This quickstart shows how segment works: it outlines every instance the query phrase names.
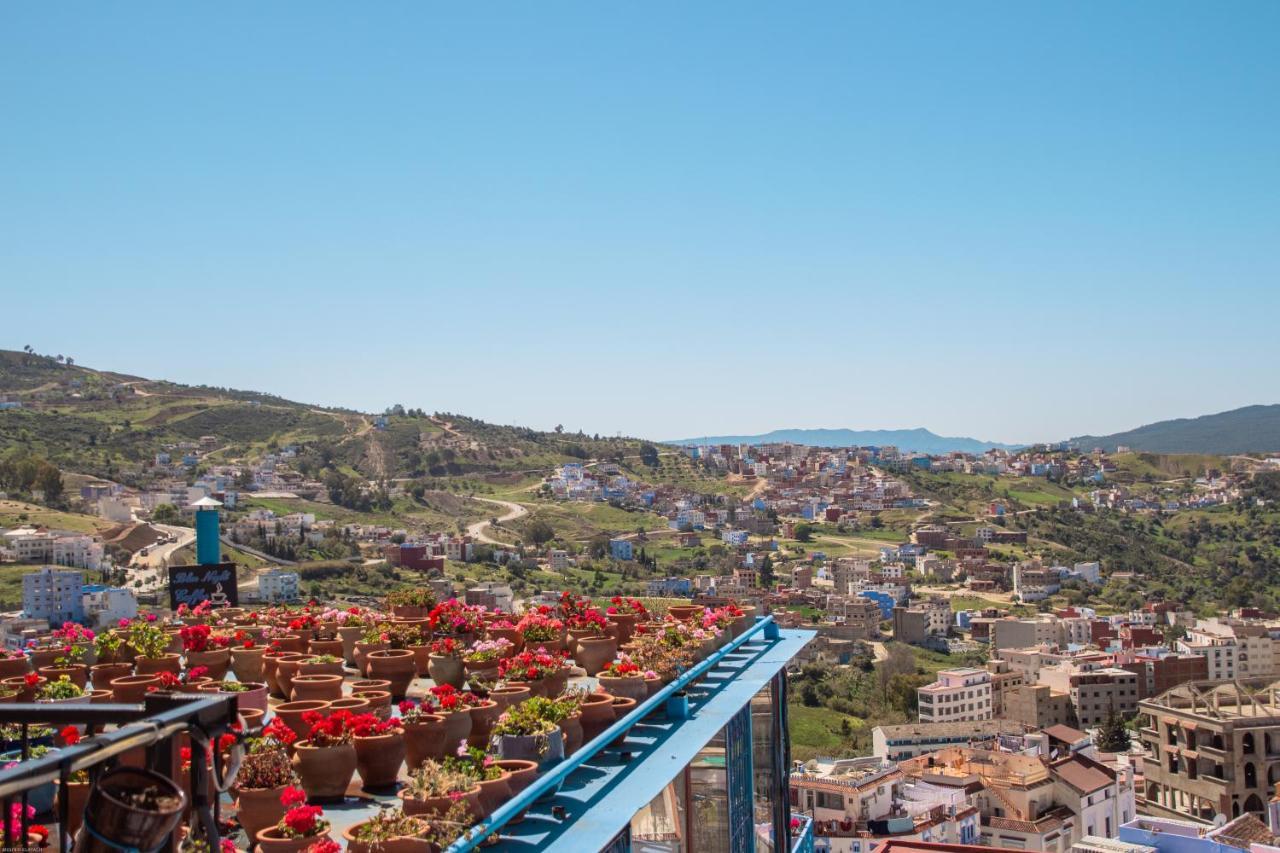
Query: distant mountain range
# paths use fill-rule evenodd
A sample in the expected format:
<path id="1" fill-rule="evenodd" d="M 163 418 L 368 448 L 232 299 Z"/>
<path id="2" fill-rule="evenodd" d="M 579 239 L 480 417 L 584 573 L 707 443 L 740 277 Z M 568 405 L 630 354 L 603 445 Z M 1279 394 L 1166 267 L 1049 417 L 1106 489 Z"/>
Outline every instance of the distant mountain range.
<path id="1" fill-rule="evenodd" d="M 1167 420 L 1106 436 L 1079 436 L 1070 441 L 1085 450 L 1098 447 L 1113 453 L 1119 445 L 1138 451 L 1161 453 L 1193 453 L 1221 455 L 1280 451 L 1280 404 L 1249 406 L 1225 412 L 1198 417 Z"/>
<path id="2" fill-rule="evenodd" d="M 902 450 L 933 454 L 955 452 L 980 453 L 993 448 L 1014 449 L 1018 446 L 963 437 L 944 437 L 923 428 L 899 430 L 801 429 L 782 429 L 759 435 L 735 435 L 709 436 L 670 441 L 663 443 L 680 445 L 695 444 L 742 444 L 755 445 L 787 442 L 819 447 L 875 446 L 893 446 Z"/>

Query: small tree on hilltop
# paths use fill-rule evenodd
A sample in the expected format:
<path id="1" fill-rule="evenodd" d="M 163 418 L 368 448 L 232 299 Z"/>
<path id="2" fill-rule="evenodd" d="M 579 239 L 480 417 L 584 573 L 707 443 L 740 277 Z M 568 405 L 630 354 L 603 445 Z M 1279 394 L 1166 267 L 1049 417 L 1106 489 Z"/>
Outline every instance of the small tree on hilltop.
<path id="1" fill-rule="evenodd" d="M 1108 715 L 1099 728 L 1095 737 L 1095 744 L 1099 751 L 1116 753 L 1129 752 L 1131 741 L 1130 734 L 1122 719 L 1112 707 Z"/>

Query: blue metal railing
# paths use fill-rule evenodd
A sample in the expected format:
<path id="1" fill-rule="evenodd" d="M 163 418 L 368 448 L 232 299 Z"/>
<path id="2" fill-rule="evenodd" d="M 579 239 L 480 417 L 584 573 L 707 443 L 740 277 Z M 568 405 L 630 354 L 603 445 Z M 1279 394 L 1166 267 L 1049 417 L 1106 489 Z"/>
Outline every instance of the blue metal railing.
<path id="1" fill-rule="evenodd" d="M 793 827 L 791 831 L 791 853 L 814 853 L 814 846 L 813 821 L 812 817 L 805 815 L 793 815 Z"/>
<path id="2" fill-rule="evenodd" d="M 466 853 L 480 846 L 513 818 L 530 807 L 539 799 L 560 786 L 569 776 L 616 739 L 626 734 L 633 727 L 702 675 L 713 669 L 726 657 L 753 638 L 772 640 L 778 639 L 778 629 L 772 616 L 760 617 L 743 633 L 702 661 L 684 672 L 654 695 L 637 705 L 632 711 L 539 778 L 518 795 L 501 806 L 476 830 L 460 839 L 448 848 L 446 853 Z"/>

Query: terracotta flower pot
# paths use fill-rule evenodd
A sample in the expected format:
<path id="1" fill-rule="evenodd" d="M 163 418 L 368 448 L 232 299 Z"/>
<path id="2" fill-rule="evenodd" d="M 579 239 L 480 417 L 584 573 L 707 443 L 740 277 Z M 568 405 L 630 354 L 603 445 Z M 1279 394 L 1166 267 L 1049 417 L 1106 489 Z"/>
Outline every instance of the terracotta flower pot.
<path id="1" fill-rule="evenodd" d="M 331 639 L 325 640 L 313 639 L 308 643 L 307 652 L 313 656 L 328 655 L 341 658 L 344 656 L 344 647 L 341 639 Z"/>
<path id="2" fill-rule="evenodd" d="M 601 674 L 598 678 L 600 688 L 613 696 L 630 698 L 638 702 L 644 701 L 648 694 L 644 679 L 642 675 L 627 677 L 612 677 Z"/>
<path id="3" fill-rule="evenodd" d="M 318 711 L 322 712 L 328 709 L 330 702 L 321 700 L 305 700 L 307 701 L 289 702 L 278 705 L 275 709 L 275 713 L 297 736 L 299 740 L 305 739 L 309 734 L 310 729 L 303 721 L 303 715 L 310 711 Z"/>
<path id="4" fill-rule="evenodd" d="M 500 715 L 501 711 L 496 702 L 491 699 L 472 707 L 470 713 L 472 723 L 471 730 L 467 737 L 469 745 L 483 748 L 488 745 L 490 734 Z"/>
<path id="5" fill-rule="evenodd" d="M 58 657 L 62 656 L 63 652 L 62 648 L 49 648 L 33 648 L 28 650 L 27 654 L 30 660 L 30 666 L 36 671 L 45 667 L 53 666 Z"/>
<path id="6" fill-rule="evenodd" d="M 208 668 L 208 676 L 216 682 L 224 679 L 231 666 L 231 652 L 229 648 L 224 648 L 200 652 L 186 652 L 187 669 L 192 669 L 201 666 Z"/>
<path id="7" fill-rule="evenodd" d="M 0 680 L 24 675 L 31 671 L 31 661 L 25 656 L 13 658 L 7 657 L 0 658 Z"/>
<path id="8" fill-rule="evenodd" d="M 72 837 L 78 832 L 83 821 L 83 814 L 88 798 L 90 787 L 89 782 L 69 783 L 63 788 L 59 788 L 57 796 L 60 801 L 64 791 L 66 792 L 68 807 L 67 811 L 68 819 L 67 831 Z"/>
<path id="9" fill-rule="evenodd" d="M 47 683 L 47 679 L 38 676 L 35 684 L 30 686 L 26 685 L 26 676 L 16 676 L 5 679 L 0 683 L 16 691 L 15 701 L 19 703 L 29 703 L 34 701 L 36 693 L 43 684 Z"/>
<path id="10" fill-rule="evenodd" d="M 364 696 L 347 696 L 334 700 L 330 701 L 328 712 L 332 712 L 340 710 L 345 710 L 353 714 L 372 713 L 370 702 L 368 698 Z"/>
<path id="11" fill-rule="evenodd" d="M 437 685 L 449 684 L 461 690 L 465 680 L 465 670 L 461 657 L 453 656 L 429 655 L 428 668 L 428 673 L 432 681 Z"/>
<path id="12" fill-rule="evenodd" d="M 343 838 L 346 843 L 347 853 L 430 853 L 434 848 L 432 844 L 419 836 L 426 833 L 430 828 L 427 822 L 418 818 L 410 818 L 418 828 L 417 834 L 413 835 L 399 836 L 374 842 L 361 841 L 358 837 L 359 829 L 368 821 L 355 824 L 343 830 Z"/>
<path id="13" fill-rule="evenodd" d="M 389 788 L 395 785 L 406 756 L 406 746 L 402 733 L 393 732 L 369 737 L 358 737 L 354 739 L 357 761 L 357 770 L 365 789 L 376 789 Z"/>
<path id="14" fill-rule="evenodd" d="M 416 799 L 407 789 L 398 792 L 397 796 L 401 799 L 403 806 L 403 811 L 406 815 L 428 817 L 446 814 L 453 802 L 453 798 L 446 796 L 422 799 Z M 466 804 L 470 813 L 478 820 L 482 820 L 485 816 L 480 800 L 481 787 L 477 785 L 463 794 L 462 799 Z"/>
<path id="15" fill-rule="evenodd" d="M 549 675 L 543 678 L 545 694 L 548 698 L 554 698 L 564 693 L 567 688 L 570 671 L 570 667 L 563 667 L 557 672 Z"/>
<path id="16" fill-rule="evenodd" d="M 326 747 L 312 747 L 309 741 L 299 741 L 295 746 L 293 765 L 309 798 L 313 800 L 339 800 L 344 797 L 357 769 L 357 757 L 355 747 L 351 743 Z"/>
<path id="17" fill-rule="evenodd" d="M 159 687 L 160 679 L 158 675 L 152 674 L 126 676 L 115 679 L 109 684 L 115 701 L 124 704 L 137 704 L 143 702 L 149 688 L 153 686 Z"/>
<path id="18" fill-rule="evenodd" d="M 212 682 L 201 687 L 199 692 L 224 695 L 234 695 L 237 700 L 237 709 L 242 713 L 247 710 L 253 710 L 265 713 L 268 706 L 267 690 L 265 684 L 245 683 L 253 689 L 241 691 L 231 691 L 223 689 L 223 685 L 231 682 Z"/>
<path id="19" fill-rule="evenodd" d="M 88 668 L 82 664 L 75 664 L 67 667 L 53 666 L 44 666 L 37 669 L 37 673 L 52 682 L 58 681 L 62 676 L 66 676 L 70 681 L 83 690 L 88 685 Z"/>
<path id="20" fill-rule="evenodd" d="M 273 645 L 281 651 L 285 652 L 302 653 L 306 651 L 306 643 L 308 642 L 296 633 L 277 637 L 272 640 Z"/>
<path id="21" fill-rule="evenodd" d="M 540 679 L 531 681 L 515 680 L 508 679 L 503 682 L 503 686 L 507 688 L 523 689 L 528 690 L 530 696 L 539 696 L 548 697 L 548 686 L 545 680 Z"/>
<path id="22" fill-rule="evenodd" d="M 365 690 L 351 693 L 350 698 L 363 700 L 369 713 L 373 713 L 377 718 L 385 720 L 391 716 L 391 694 L 384 690 Z"/>
<path id="23" fill-rule="evenodd" d="M 615 719 L 613 707 L 613 696 L 602 692 L 596 692 L 586 696 L 580 707 L 580 724 L 583 730 L 584 742 L 589 742 L 610 726 Z"/>
<path id="24" fill-rule="evenodd" d="M 282 696 L 288 699 L 292 698 L 292 686 L 294 678 L 300 674 L 299 670 L 302 661 L 306 659 L 305 655 L 293 653 L 276 658 L 276 680 Z"/>
<path id="25" fill-rule="evenodd" d="M 661 677 L 656 676 L 644 678 L 646 693 L 646 699 L 658 693 L 665 685 Z M 639 701 L 645 701 L 643 699 Z"/>
<path id="26" fill-rule="evenodd" d="M 247 836 L 254 839 L 259 831 L 278 824 L 286 810 L 279 798 L 286 788 L 283 786 L 274 788 L 261 788 L 257 789 L 241 788 L 237 790 L 236 806 L 238 819 Z"/>
<path id="27" fill-rule="evenodd" d="M 88 698 L 90 704 L 104 704 L 114 702 L 114 693 L 109 689 L 92 689 L 86 691 L 84 695 Z"/>
<path id="28" fill-rule="evenodd" d="M 434 714 L 422 714 L 419 722 L 404 724 L 403 740 L 405 745 L 406 761 L 409 772 L 415 771 L 427 759 L 439 760 L 445 756 L 446 716 Z"/>
<path id="29" fill-rule="evenodd" d="M 686 621 L 702 614 L 705 608 L 701 605 L 674 605 L 668 608 L 668 615 L 679 621 Z"/>
<path id="30" fill-rule="evenodd" d="M 298 838 L 293 838 L 283 835 L 274 825 L 259 831 L 255 837 L 257 842 L 263 853 L 300 853 L 323 839 L 329 839 L 330 835 L 326 833 L 318 835 Z"/>
<path id="31" fill-rule="evenodd" d="M 141 655 L 135 659 L 135 672 L 139 675 L 148 675 L 166 672 L 177 675 L 181 672 L 181 657 L 175 653 L 167 653 L 158 658 L 149 658 Z"/>
<path id="32" fill-rule="evenodd" d="M 482 780 L 479 784 L 481 789 L 480 796 L 480 803 L 485 815 L 490 815 L 504 804 L 510 797 L 510 789 L 508 783 L 508 775 L 507 771 L 502 771 L 500 776 L 494 779 Z"/>
<path id="33" fill-rule="evenodd" d="M 388 649 L 387 643 L 372 643 L 361 640 L 355 643 L 354 650 L 354 655 L 356 667 L 359 672 L 365 676 L 369 676 L 369 672 L 367 658 L 368 654 L 375 651 Z"/>
<path id="34" fill-rule="evenodd" d="M 633 636 L 638 619 L 638 615 L 634 613 L 613 613 L 606 616 L 612 626 L 613 634 L 619 645 L 629 642 Z"/>
<path id="35" fill-rule="evenodd" d="M 348 663 L 355 664 L 356 662 L 354 653 L 356 644 L 363 632 L 363 627 L 359 626 L 344 627 L 337 628 L 340 641 L 342 644 L 342 655 Z"/>
<path id="36" fill-rule="evenodd" d="M 251 649 L 241 648 L 232 649 L 231 656 L 231 669 L 238 681 L 247 682 L 264 682 L 264 656 L 267 650 L 263 647 L 256 647 Z"/>
<path id="37" fill-rule="evenodd" d="M 578 640 L 577 650 L 575 654 L 575 661 L 585 670 L 588 675 L 594 676 L 617 656 L 617 640 L 612 637 L 587 636 Z"/>
<path id="38" fill-rule="evenodd" d="M 340 659 L 332 661 L 321 661 L 313 657 L 306 657 L 299 663 L 297 675 L 336 675 L 342 678 L 345 674 L 344 665 Z"/>
<path id="39" fill-rule="evenodd" d="M 511 799 L 517 796 L 536 780 L 539 772 L 538 764 L 532 760 L 513 759 L 497 760 L 495 764 L 508 773 L 507 782 Z M 524 819 L 525 812 L 523 811 L 509 822 L 518 823 Z"/>
<path id="40" fill-rule="evenodd" d="M 292 679 L 292 701 L 302 701 L 312 699 L 327 700 L 331 701 L 342 697 L 343 679 L 341 675 L 322 674 L 318 675 L 298 675 Z"/>
<path id="41" fill-rule="evenodd" d="M 390 682 L 384 679 L 362 679 L 351 682 L 351 689 L 352 693 L 364 691 L 388 691 L 391 685 Z"/>
<path id="42" fill-rule="evenodd" d="M 613 702 L 615 718 L 619 721 L 628 714 L 637 706 L 637 700 L 627 697 L 615 697 Z M 627 735 L 625 732 L 612 740 L 611 745 L 616 746 L 620 746 L 624 745 Z"/>
<path id="43" fill-rule="evenodd" d="M 415 668 L 418 677 L 429 677 L 430 646 L 425 644 L 413 645 L 407 647 L 414 655 Z"/>
<path id="44" fill-rule="evenodd" d="M 244 729 L 247 732 L 253 733 L 258 732 L 262 729 L 264 722 L 265 712 L 258 709 L 240 708 L 238 713 Z"/>
<path id="45" fill-rule="evenodd" d="M 532 695 L 530 688 L 523 686 L 514 686 L 508 685 L 491 689 L 488 694 L 488 698 L 497 704 L 499 714 L 516 704 L 520 703 Z"/>
<path id="46" fill-rule="evenodd" d="M 406 649 L 387 649 L 370 652 L 367 656 L 367 663 L 370 675 L 374 677 L 384 679 L 391 682 L 389 690 L 394 700 L 404 697 L 416 673 L 412 653 Z"/>
<path id="47" fill-rule="evenodd" d="M 572 754 L 583 745 L 585 736 L 581 724 L 581 713 L 579 712 L 561 720 L 558 724 L 564 738 L 566 756 Z"/>
<path id="48" fill-rule="evenodd" d="M 101 663 L 90 667 L 90 681 L 96 688 L 105 689 L 110 689 L 111 681 L 133 674 L 133 663 L 121 663 Z"/>
<path id="49" fill-rule="evenodd" d="M 459 710 L 441 714 L 445 718 L 444 737 L 444 754 L 448 756 L 453 754 L 460 742 L 468 740 L 473 725 L 472 716 L 469 710 Z"/>

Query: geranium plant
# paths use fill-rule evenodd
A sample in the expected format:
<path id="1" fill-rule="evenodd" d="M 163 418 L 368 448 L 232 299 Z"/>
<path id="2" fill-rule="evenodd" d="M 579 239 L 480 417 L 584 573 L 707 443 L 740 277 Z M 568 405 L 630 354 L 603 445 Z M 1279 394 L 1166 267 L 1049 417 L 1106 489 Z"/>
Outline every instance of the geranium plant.
<path id="1" fill-rule="evenodd" d="M 306 804 L 306 794 L 303 790 L 290 786 L 281 795 L 280 800 L 287 810 L 275 829 L 286 838 L 307 838 L 326 834 L 329 829 L 329 822 L 324 818 L 322 807 Z"/>
<path id="2" fill-rule="evenodd" d="M 473 633 L 483 626 L 484 607 L 463 604 L 454 597 L 433 607 L 428 614 L 428 623 L 433 631 L 455 634 Z"/>
<path id="3" fill-rule="evenodd" d="M 563 621 L 539 610 L 533 610 L 526 613 L 520 620 L 517 627 L 526 643 L 531 645 L 539 643 L 558 640 L 562 637 L 565 627 Z"/>
<path id="4" fill-rule="evenodd" d="M 535 681 L 556 675 L 563 669 L 565 658 L 559 655 L 550 653 L 541 648 L 535 651 L 527 650 L 507 658 L 501 659 L 498 664 L 500 677 L 507 680 L 522 681 Z"/>
<path id="5" fill-rule="evenodd" d="M 494 662 L 506 657 L 513 647 L 512 643 L 503 637 L 495 640 L 483 641 L 478 641 L 471 646 L 463 656 L 464 661 L 473 664 L 478 664 Z"/>

